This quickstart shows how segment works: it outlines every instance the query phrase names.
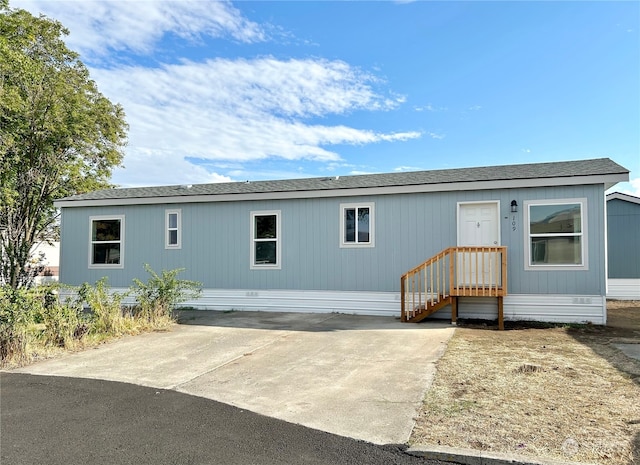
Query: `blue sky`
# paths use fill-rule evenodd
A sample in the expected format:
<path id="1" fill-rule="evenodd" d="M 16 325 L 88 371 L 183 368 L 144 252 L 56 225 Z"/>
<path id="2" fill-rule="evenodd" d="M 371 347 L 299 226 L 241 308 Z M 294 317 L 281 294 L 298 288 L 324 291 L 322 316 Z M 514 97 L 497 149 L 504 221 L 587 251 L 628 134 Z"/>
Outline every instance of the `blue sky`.
<path id="1" fill-rule="evenodd" d="M 570 160 L 608 157 L 631 170 L 631 181 L 614 189 L 640 196 L 640 2 L 549 2 L 315 1 L 221 2 L 217 1 L 11 0 L 10 5 L 58 19 L 71 31 L 66 43 L 80 54 L 103 94 L 124 106 L 130 128 L 124 168 L 114 171 L 113 182 L 122 186 L 132 186 L 275 179 Z"/>

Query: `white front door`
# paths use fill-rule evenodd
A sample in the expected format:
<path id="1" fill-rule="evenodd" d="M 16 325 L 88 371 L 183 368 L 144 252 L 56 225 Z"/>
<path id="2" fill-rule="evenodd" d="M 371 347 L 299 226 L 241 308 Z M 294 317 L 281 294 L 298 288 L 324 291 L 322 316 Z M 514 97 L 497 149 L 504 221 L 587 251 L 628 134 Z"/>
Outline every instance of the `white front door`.
<path id="1" fill-rule="evenodd" d="M 500 246 L 499 209 L 499 201 L 473 203 L 458 203 L 458 246 Z M 476 284 L 493 285 L 501 283 L 493 283 L 492 276 L 496 276 L 495 267 L 500 266 L 499 254 L 467 254 L 463 256 L 458 254 L 458 277 L 460 284 Z"/>

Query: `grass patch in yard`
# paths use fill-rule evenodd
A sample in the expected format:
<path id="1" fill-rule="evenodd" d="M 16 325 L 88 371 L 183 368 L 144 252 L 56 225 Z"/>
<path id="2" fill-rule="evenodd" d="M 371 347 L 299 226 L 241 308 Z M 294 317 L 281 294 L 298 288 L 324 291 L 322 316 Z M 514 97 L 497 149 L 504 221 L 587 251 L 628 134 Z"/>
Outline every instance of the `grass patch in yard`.
<path id="1" fill-rule="evenodd" d="M 144 269 L 151 275 L 147 283 L 134 278 L 134 285 L 125 293 L 113 292 L 107 284 L 107 278 L 102 278 L 93 285 L 86 283 L 78 287 L 71 287 L 60 284 L 52 286 L 41 286 L 30 289 L 14 289 L 8 286 L 0 286 L 0 368 L 10 368 L 27 364 L 35 360 L 51 357 L 66 351 L 81 350 L 126 335 L 132 335 L 149 331 L 169 331 L 175 322 L 173 310 L 177 304 L 199 296 L 201 292 L 201 284 L 194 281 L 178 279 L 177 275 L 184 269 L 178 269 L 156 273 L 148 264 Z M 129 295 L 133 295 L 136 305 L 124 306 L 122 302 Z M 68 294 L 61 299 L 58 294 L 61 288 Z"/>
<path id="2" fill-rule="evenodd" d="M 611 344 L 622 342 L 640 342 L 640 302 L 609 302 L 609 326 L 584 325 L 540 328 L 531 328 L 521 325 L 516 329 L 497 331 L 467 327 L 458 327 L 445 353 L 438 363 L 436 378 L 426 397 L 411 438 L 411 445 L 439 445 L 518 454 L 531 457 L 612 465 L 628 465 L 640 463 L 640 362 L 627 357 Z"/>

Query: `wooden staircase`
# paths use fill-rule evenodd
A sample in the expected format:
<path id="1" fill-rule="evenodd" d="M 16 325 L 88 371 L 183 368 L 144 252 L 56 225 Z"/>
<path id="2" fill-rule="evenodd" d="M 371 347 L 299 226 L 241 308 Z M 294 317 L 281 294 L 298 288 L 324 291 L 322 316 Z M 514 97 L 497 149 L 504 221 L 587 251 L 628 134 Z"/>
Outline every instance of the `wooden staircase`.
<path id="1" fill-rule="evenodd" d="M 401 321 L 406 322 L 419 322 L 450 304 L 452 324 L 457 321 L 458 297 L 464 296 L 485 297 L 498 297 L 498 315 L 499 329 L 504 329 L 503 316 L 503 298 L 507 293 L 507 248 L 499 246 L 467 246 L 447 248 L 401 276 Z"/>

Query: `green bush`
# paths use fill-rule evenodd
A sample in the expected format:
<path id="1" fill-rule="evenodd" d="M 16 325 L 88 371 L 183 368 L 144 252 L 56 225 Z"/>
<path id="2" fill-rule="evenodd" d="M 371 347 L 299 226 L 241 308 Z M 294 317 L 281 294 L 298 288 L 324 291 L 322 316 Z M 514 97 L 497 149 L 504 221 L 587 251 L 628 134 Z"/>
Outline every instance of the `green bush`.
<path id="1" fill-rule="evenodd" d="M 22 364 L 30 361 L 29 345 L 33 339 L 33 334 L 29 330 L 29 326 L 34 322 L 34 315 L 43 307 L 43 300 L 36 292 L 24 289 L 14 289 L 9 286 L 1 286 L 0 291 L 0 366 L 11 362 Z"/>
<path id="2" fill-rule="evenodd" d="M 91 311 L 89 331 L 93 334 L 114 335 L 119 335 L 124 334 L 127 330 L 128 326 L 126 319 L 123 315 L 122 304 L 122 300 L 126 297 L 127 293 L 122 293 L 110 292 L 106 277 L 105 277 L 96 282 L 94 286 L 84 283 L 78 290 L 78 303 L 86 302 L 89 306 Z"/>
<path id="3" fill-rule="evenodd" d="M 178 279 L 177 275 L 185 270 L 184 268 L 167 271 L 165 270 L 159 275 L 146 263 L 143 268 L 151 275 L 146 283 L 137 278 L 133 279 L 134 284 L 131 290 L 137 301 L 139 314 L 153 324 L 160 324 L 164 321 L 172 320 L 172 311 L 177 304 L 199 296 L 201 292 L 201 283 L 194 281 Z"/>
<path id="4" fill-rule="evenodd" d="M 201 292 L 201 284 L 193 281 L 178 279 L 177 275 L 184 269 L 164 271 L 159 275 L 151 269 L 149 265 L 145 265 L 145 270 L 151 275 L 147 283 L 135 278 L 129 292 L 121 293 L 111 292 L 105 277 L 92 285 L 85 283 L 77 288 L 58 285 L 15 290 L 8 286 L 0 286 L 0 366 L 26 364 L 35 356 L 48 355 L 52 348 L 70 348 L 78 344 L 93 344 L 106 338 L 153 329 L 164 329 L 174 322 L 172 311 L 177 304 L 198 296 Z M 123 307 L 122 302 L 130 293 L 134 294 L 138 305 L 132 308 Z M 67 288 L 76 298 L 59 299 L 57 291 Z M 90 310 L 85 312 L 87 304 Z"/>
<path id="5" fill-rule="evenodd" d="M 83 314 L 83 308 L 80 302 L 76 301 L 68 301 L 64 303 L 60 303 L 55 294 L 50 294 L 45 297 L 45 304 L 42 309 L 41 320 L 45 327 L 43 333 L 44 340 L 45 344 L 62 347 L 73 347 L 77 341 L 81 339 L 88 330 L 88 323 Z M 47 296 L 52 296 L 49 300 Z"/>

